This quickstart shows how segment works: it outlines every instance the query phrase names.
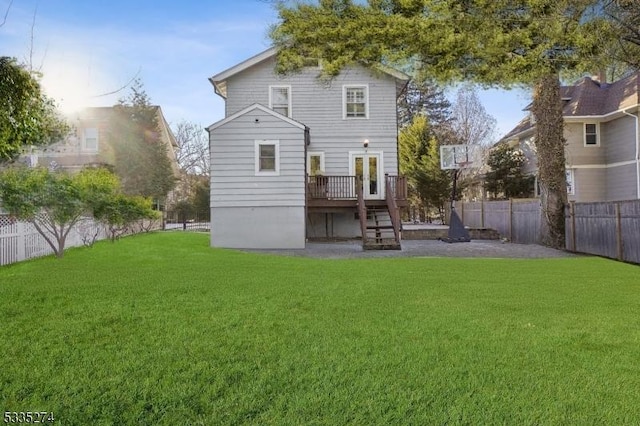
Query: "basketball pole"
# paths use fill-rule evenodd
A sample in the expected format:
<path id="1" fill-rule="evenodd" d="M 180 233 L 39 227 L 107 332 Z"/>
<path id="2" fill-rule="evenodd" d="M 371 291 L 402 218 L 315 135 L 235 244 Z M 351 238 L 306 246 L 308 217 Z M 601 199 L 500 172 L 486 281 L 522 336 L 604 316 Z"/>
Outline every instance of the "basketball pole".
<path id="1" fill-rule="evenodd" d="M 457 194 L 457 180 L 460 172 L 460 168 L 455 168 L 453 174 L 452 191 L 450 209 L 450 215 L 448 237 L 441 240 L 449 243 L 462 242 L 469 242 L 471 241 L 469 233 L 462 222 L 455 209 L 455 201 Z"/>

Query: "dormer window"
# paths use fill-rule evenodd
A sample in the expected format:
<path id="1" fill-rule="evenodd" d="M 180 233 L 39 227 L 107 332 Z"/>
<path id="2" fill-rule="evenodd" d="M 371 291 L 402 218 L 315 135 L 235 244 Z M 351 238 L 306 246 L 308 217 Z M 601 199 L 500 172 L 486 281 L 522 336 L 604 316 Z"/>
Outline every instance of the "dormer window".
<path id="1" fill-rule="evenodd" d="M 291 86 L 270 86 L 269 107 L 276 112 L 291 118 Z"/>
<path id="2" fill-rule="evenodd" d="M 368 85 L 355 85 L 353 86 L 343 86 L 343 118 L 346 119 L 359 118 L 368 119 Z"/>
<path id="3" fill-rule="evenodd" d="M 584 146 L 599 146 L 599 124 L 595 123 L 584 123 Z"/>

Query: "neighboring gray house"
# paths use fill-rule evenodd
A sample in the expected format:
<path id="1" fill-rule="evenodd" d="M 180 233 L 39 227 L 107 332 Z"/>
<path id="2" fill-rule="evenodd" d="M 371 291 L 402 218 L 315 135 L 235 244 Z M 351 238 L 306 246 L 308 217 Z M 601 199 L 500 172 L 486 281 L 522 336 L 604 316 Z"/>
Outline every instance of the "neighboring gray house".
<path id="1" fill-rule="evenodd" d="M 319 80 L 319 67 L 309 67 L 285 77 L 274 74 L 276 49 L 272 48 L 210 78 L 216 93 L 226 100 L 226 118 L 209 127 L 211 166 L 211 246 L 241 248 L 304 248 L 307 238 L 362 238 L 365 245 L 380 248 L 399 247 L 399 224 L 398 205 L 406 204 L 406 181 L 398 176 L 398 160 L 396 100 L 408 81 L 407 75 L 383 67 L 373 70 L 359 66 L 347 68 L 330 81 Z"/>
<path id="2" fill-rule="evenodd" d="M 569 200 L 578 202 L 609 201 L 640 199 L 640 136 L 638 122 L 640 79 L 640 72 L 610 84 L 603 83 L 588 77 L 581 78 L 574 86 L 561 86 L 561 93 L 565 126 L 564 135 L 567 141 L 566 148 L 566 163 Z M 501 142 L 519 144 L 530 158 L 528 172 L 536 173 L 537 166 L 533 141 L 535 123 L 531 115 L 521 121 L 515 128 L 502 138 Z"/>

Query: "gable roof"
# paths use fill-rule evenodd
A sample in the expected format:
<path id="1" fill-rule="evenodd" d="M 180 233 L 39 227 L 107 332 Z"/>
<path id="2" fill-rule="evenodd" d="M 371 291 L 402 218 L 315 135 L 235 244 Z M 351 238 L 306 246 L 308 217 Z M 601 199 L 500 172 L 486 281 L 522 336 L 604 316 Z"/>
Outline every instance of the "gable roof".
<path id="1" fill-rule="evenodd" d="M 610 84 L 602 83 L 589 77 L 584 77 L 577 81 L 575 85 L 560 87 L 560 93 L 563 103 L 563 118 L 585 119 L 589 118 L 596 119 L 602 119 L 619 114 L 624 110 L 638 106 L 640 102 L 640 71 Z M 515 128 L 508 132 L 501 140 L 512 138 L 531 130 L 534 126 L 528 116 L 517 124 Z"/>
<path id="2" fill-rule="evenodd" d="M 299 128 L 303 130 L 308 128 L 303 124 L 279 113 L 260 104 L 255 103 L 234 114 L 227 117 L 213 124 L 205 129 L 210 132 L 246 114 L 255 110 L 259 110 L 291 125 Z"/>
<path id="3" fill-rule="evenodd" d="M 589 116 L 601 116 L 638 105 L 638 94 L 640 73 L 636 73 L 610 84 L 597 82 L 588 77 L 581 78 L 577 84 L 566 89 L 570 94 L 571 100 L 564 106 L 563 113 L 564 117 Z"/>
<path id="4" fill-rule="evenodd" d="M 226 99 L 226 81 L 231 77 L 262 62 L 273 58 L 277 55 L 278 49 L 277 47 L 272 47 L 236 65 L 210 77 L 209 80 L 214 87 L 215 93 Z M 399 91 L 409 81 L 410 77 L 404 73 L 382 64 L 380 64 L 374 68 L 385 74 L 390 76 L 400 83 L 398 86 Z"/>

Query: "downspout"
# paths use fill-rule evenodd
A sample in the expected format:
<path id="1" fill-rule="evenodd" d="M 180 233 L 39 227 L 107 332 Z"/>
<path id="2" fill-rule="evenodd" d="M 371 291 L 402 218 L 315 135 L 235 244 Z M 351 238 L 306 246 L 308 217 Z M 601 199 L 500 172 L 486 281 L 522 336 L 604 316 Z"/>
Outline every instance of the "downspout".
<path id="1" fill-rule="evenodd" d="M 639 124 L 639 120 L 638 115 L 631 114 L 624 110 L 623 109 L 622 113 L 635 119 L 635 131 L 636 145 L 635 143 L 636 150 L 635 154 L 636 172 L 637 195 L 637 199 L 640 199 L 640 143 Z"/>
<path id="2" fill-rule="evenodd" d="M 406 91 L 410 82 L 409 78 L 405 83 L 400 91 L 397 96 L 396 101 L 396 175 L 400 178 L 400 157 L 399 136 L 400 130 L 399 126 L 398 117 L 398 106 L 397 102 L 402 94 Z"/>
<path id="3" fill-rule="evenodd" d="M 304 132 L 304 171 L 303 175 L 304 187 L 304 198 L 305 196 L 304 205 L 304 225 L 305 243 L 308 239 L 308 230 L 307 223 L 309 219 L 308 212 L 308 182 L 307 167 L 308 147 L 310 144 L 310 128 L 305 125 Z"/>

